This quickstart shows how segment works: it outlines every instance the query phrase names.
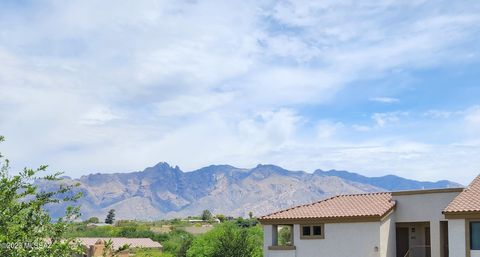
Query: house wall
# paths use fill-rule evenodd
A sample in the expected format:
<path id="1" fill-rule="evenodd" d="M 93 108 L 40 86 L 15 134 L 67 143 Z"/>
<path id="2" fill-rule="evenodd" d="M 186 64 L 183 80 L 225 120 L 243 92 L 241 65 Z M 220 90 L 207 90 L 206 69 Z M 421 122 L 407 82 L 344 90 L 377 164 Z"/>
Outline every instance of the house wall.
<path id="1" fill-rule="evenodd" d="M 272 225 L 263 225 L 264 238 L 263 243 L 263 255 L 264 257 L 268 257 L 269 252 L 268 247 L 272 245 L 273 239 L 273 230 Z M 276 255 L 280 257 L 282 255 Z"/>
<path id="2" fill-rule="evenodd" d="M 392 214 L 382 221 L 380 227 L 380 257 L 396 257 L 396 230 L 395 217 L 395 213 L 392 213 Z"/>
<path id="3" fill-rule="evenodd" d="M 437 193 L 427 194 L 405 195 L 394 195 L 392 199 L 396 201 L 396 223 L 407 222 L 430 222 L 431 246 L 431 257 L 440 257 L 441 248 L 440 243 L 440 221 L 445 220 L 442 212 L 448 205 L 460 192 L 452 192 L 448 193 Z M 450 255 L 451 257 L 458 257 L 455 255 Z"/>
<path id="4" fill-rule="evenodd" d="M 449 234 L 449 256 L 454 257 L 466 257 L 466 237 L 465 239 L 466 232 L 465 227 L 465 220 L 461 219 L 455 220 L 449 220 L 448 224 Z"/>
<path id="5" fill-rule="evenodd" d="M 325 239 L 300 239 L 300 225 L 294 224 L 294 243 L 296 250 L 285 251 L 273 250 L 268 250 L 268 246 L 270 246 L 272 241 L 272 226 L 268 225 L 264 225 L 264 257 L 316 257 L 320 256 L 333 257 L 384 257 L 380 255 L 380 232 L 381 222 L 368 222 L 364 223 L 339 223 L 325 224 Z"/>
<path id="6" fill-rule="evenodd" d="M 325 224 L 325 239 L 315 240 L 304 240 L 300 239 L 300 225 L 294 225 L 294 241 L 297 248 L 297 256 L 306 257 L 331 256 L 342 257 L 350 257 L 354 256 L 359 257 L 379 257 L 380 239 L 380 222 L 370 222 L 366 223 L 343 223 Z"/>

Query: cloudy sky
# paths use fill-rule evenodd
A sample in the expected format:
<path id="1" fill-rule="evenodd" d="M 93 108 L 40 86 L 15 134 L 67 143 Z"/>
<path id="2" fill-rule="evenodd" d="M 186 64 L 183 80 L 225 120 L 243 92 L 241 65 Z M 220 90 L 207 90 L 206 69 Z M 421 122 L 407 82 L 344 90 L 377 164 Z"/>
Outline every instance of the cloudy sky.
<path id="1" fill-rule="evenodd" d="M 293 170 L 338 169 L 354 171 L 371 176 L 390 174 L 425 180 L 448 179 L 466 183 L 480 172 L 480 2 L 476 0 L 449 1 L 435 0 L 381 0 L 263 1 L 259 0 L 201 1 L 135 1 L 101 0 L 54 1 L 2 0 L 0 4 L 0 132 L 7 140 L 0 149 L 12 162 L 14 168 L 44 164 L 74 177 L 93 172 L 118 172 L 140 170 L 163 160 L 187 171 L 211 164 L 229 164 L 241 167 L 252 167 L 259 163 L 271 163 Z"/>

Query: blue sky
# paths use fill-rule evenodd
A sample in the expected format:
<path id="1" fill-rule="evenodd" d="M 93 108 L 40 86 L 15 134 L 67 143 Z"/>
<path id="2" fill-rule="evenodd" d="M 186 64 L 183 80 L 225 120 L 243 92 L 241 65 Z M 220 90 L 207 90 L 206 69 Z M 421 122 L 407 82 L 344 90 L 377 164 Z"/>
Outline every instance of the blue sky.
<path id="1" fill-rule="evenodd" d="M 0 1 L 0 132 L 8 139 L 0 148 L 11 160 L 15 168 L 45 164 L 74 177 L 93 172 L 116 172 L 138 170 L 164 160 L 187 171 L 211 164 L 230 164 L 241 167 L 252 167 L 259 163 L 273 163 L 293 170 L 338 169 L 354 171 L 371 176 L 390 174 L 425 180 L 449 179 L 467 184 L 480 170 L 480 1 L 391 0 L 343 1 L 116 1 L 5 1 Z"/>

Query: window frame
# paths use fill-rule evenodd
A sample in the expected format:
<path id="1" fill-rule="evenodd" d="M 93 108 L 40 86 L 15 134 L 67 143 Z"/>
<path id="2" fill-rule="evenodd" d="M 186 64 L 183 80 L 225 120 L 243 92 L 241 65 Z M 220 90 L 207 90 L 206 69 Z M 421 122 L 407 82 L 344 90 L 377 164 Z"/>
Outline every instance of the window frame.
<path id="1" fill-rule="evenodd" d="M 294 250 L 296 249 L 294 241 L 294 224 L 273 224 L 272 227 L 272 240 L 271 245 L 267 247 L 270 250 Z M 290 231 L 290 236 L 291 244 L 281 245 L 279 245 L 279 233 L 280 227 L 289 227 Z"/>
<path id="2" fill-rule="evenodd" d="M 317 239 L 324 239 L 325 237 L 325 225 L 323 224 L 303 224 L 301 225 L 300 226 L 300 239 L 304 240 Z M 321 235 L 313 235 L 314 231 L 314 228 L 312 228 L 317 226 L 321 228 Z M 310 235 L 304 235 L 303 232 L 304 227 L 309 227 L 310 229 Z"/>

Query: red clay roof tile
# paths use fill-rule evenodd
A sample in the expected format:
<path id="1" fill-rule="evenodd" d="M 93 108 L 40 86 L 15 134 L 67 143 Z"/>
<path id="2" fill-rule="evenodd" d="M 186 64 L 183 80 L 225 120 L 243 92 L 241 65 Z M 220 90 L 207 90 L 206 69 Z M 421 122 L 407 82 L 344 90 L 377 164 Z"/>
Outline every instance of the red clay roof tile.
<path id="1" fill-rule="evenodd" d="M 474 212 L 480 212 L 480 175 L 478 175 L 471 184 L 450 203 L 444 211 L 444 213 L 451 213 Z"/>
<path id="2" fill-rule="evenodd" d="M 261 217 L 259 221 L 264 221 L 280 219 L 320 219 L 343 218 L 382 217 L 395 207 L 395 201 L 392 200 L 392 193 L 370 193 L 368 194 L 340 195 L 324 200 L 315 203 L 298 206 Z"/>

